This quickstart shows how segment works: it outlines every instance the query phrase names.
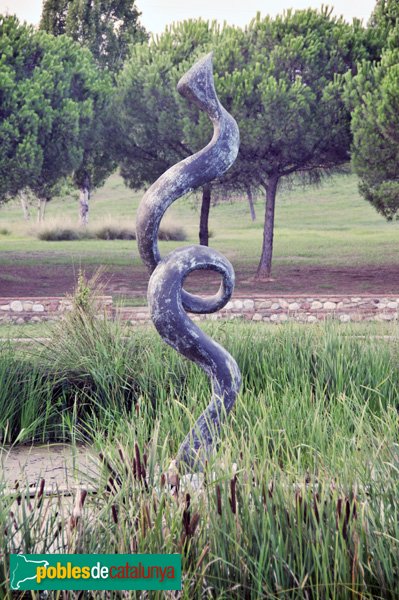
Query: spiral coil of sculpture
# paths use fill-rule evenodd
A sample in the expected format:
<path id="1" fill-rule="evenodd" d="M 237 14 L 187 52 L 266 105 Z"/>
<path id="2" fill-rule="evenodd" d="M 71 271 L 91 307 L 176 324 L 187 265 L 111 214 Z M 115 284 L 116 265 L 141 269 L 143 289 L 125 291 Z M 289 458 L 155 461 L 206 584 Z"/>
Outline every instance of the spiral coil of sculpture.
<path id="1" fill-rule="evenodd" d="M 158 231 L 161 220 L 168 207 L 182 195 L 219 177 L 232 165 L 237 156 L 239 145 L 239 131 L 235 120 L 222 106 L 218 99 L 214 85 L 211 53 L 199 61 L 182 77 L 177 86 L 178 92 L 206 112 L 213 124 L 214 132 L 212 139 L 206 147 L 170 168 L 148 189 L 139 206 L 136 223 L 139 252 L 151 275 L 148 287 L 148 302 L 153 323 L 164 341 L 204 370 L 210 379 L 212 387 L 211 401 L 181 445 L 176 459 L 191 467 L 200 466 L 208 456 L 220 432 L 222 420 L 233 408 L 241 384 L 241 376 L 236 362 L 226 350 L 208 336 L 188 318 L 186 311 L 199 314 L 213 313 L 223 308 L 229 300 L 234 288 L 234 271 L 230 262 L 218 252 L 205 246 L 194 245 L 177 249 L 161 259 L 158 247 Z M 221 274 L 222 280 L 219 290 L 214 296 L 203 298 L 190 294 L 183 289 L 184 280 L 191 271 L 210 269 Z"/>

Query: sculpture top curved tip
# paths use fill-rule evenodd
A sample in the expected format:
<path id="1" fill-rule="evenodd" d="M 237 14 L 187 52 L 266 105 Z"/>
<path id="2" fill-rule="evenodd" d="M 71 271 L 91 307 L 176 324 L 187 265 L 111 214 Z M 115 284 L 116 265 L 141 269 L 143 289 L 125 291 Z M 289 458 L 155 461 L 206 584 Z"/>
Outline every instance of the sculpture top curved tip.
<path id="1" fill-rule="evenodd" d="M 221 176 L 233 163 L 237 156 L 239 145 L 239 133 L 237 124 L 234 119 L 222 106 L 217 96 L 213 80 L 212 52 L 199 59 L 181 78 L 177 86 L 179 93 L 194 103 L 209 116 L 214 128 L 214 134 L 208 145 L 196 153 L 189 156 L 166 171 L 147 191 L 138 209 L 136 220 L 137 239 L 141 257 L 152 274 L 161 259 L 158 247 L 158 231 L 161 220 L 167 208 L 177 199 L 189 190 L 193 190 Z M 220 309 L 230 298 L 226 292 L 217 301 L 210 303 L 184 292 L 184 307 L 194 313 L 208 313 Z"/>
<path id="2" fill-rule="evenodd" d="M 217 119 L 220 115 L 221 106 L 216 93 L 213 76 L 213 52 L 211 52 L 199 60 L 182 76 L 177 85 L 177 90 L 181 95 L 195 103 L 199 108 L 207 113 L 211 119 Z"/>

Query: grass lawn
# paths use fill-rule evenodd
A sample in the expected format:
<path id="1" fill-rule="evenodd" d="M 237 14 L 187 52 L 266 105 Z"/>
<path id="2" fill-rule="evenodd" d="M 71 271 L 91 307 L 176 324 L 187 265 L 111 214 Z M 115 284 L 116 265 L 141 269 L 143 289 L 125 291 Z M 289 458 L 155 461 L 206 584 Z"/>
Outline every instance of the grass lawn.
<path id="1" fill-rule="evenodd" d="M 0 339 L 5 340 L 15 338 L 39 338 L 48 337 L 54 327 L 54 323 L 26 323 L 18 325 L 10 324 L 0 324 Z"/>
<path id="2" fill-rule="evenodd" d="M 375 289 L 375 278 L 383 277 L 378 268 L 391 269 L 392 276 L 386 275 L 387 285 L 396 288 L 395 274 L 399 263 L 399 222 L 388 223 L 358 194 L 356 176 L 335 176 L 319 188 L 298 189 L 279 193 L 277 204 L 274 262 L 275 283 L 269 289 L 284 292 L 297 291 L 295 285 L 290 290 L 290 278 L 303 277 L 304 292 L 309 279 L 309 291 L 316 285 L 320 291 L 333 291 L 341 276 L 340 270 L 348 271 L 351 284 L 355 285 L 357 269 L 362 273 L 358 291 L 371 292 Z M 140 287 L 140 281 L 145 275 L 134 241 L 112 241 L 92 240 L 60 242 L 40 241 L 35 237 L 35 224 L 27 225 L 22 221 L 22 212 L 18 203 L 10 203 L 0 208 L 0 265 L 4 267 L 0 275 L 1 293 L 23 287 L 26 277 L 25 266 L 32 275 L 37 267 L 39 275 L 47 267 L 52 267 L 47 282 L 41 277 L 41 286 L 51 294 L 54 279 L 61 276 L 58 267 L 65 266 L 65 273 L 77 272 L 80 265 L 107 265 L 111 273 L 123 273 L 126 281 L 122 287 L 133 292 Z M 248 280 L 255 272 L 261 249 L 264 203 L 260 197 L 256 204 L 257 222 L 251 223 L 247 201 L 224 202 L 212 207 L 210 216 L 211 244 L 231 260 L 237 271 L 237 289 L 255 289 L 256 285 Z M 127 224 L 134 224 L 136 209 L 142 195 L 128 190 L 118 175 L 112 175 L 103 188 L 94 193 L 91 203 L 91 223 L 98 224 L 110 219 Z M 196 243 L 199 218 L 198 205 L 192 196 L 177 201 L 167 212 L 166 220 L 183 226 L 188 236 L 187 242 L 161 242 L 160 247 L 163 254 L 180 245 Z M 57 199 L 49 203 L 46 219 L 76 223 L 77 200 Z M 372 271 L 373 275 L 368 278 L 367 274 Z"/>

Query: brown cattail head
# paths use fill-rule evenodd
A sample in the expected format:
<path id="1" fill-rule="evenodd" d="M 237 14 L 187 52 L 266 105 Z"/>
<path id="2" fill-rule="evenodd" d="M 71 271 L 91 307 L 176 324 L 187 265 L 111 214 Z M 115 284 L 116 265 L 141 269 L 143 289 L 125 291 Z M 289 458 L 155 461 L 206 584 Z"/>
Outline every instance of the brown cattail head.
<path id="1" fill-rule="evenodd" d="M 185 504 L 185 508 L 183 512 L 182 520 L 184 532 L 186 536 L 190 536 L 190 522 L 191 518 L 190 513 L 190 503 L 191 501 L 190 494 L 187 493 L 186 496 Z"/>
<path id="2" fill-rule="evenodd" d="M 230 494 L 231 492 L 230 500 L 230 504 L 233 514 L 236 514 L 237 510 L 237 498 L 236 493 L 237 481 L 237 477 L 238 476 L 234 475 L 230 482 Z"/>
<path id="3" fill-rule="evenodd" d="M 268 487 L 268 492 L 269 498 L 271 498 L 273 497 L 274 487 L 274 482 L 275 481 L 271 480 Z"/>
<path id="4" fill-rule="evenodd" d="M 16 498 L 17 504 L 19 507 L 21 504 L 22 497 L 21 494 L 18 494 Z M 15 483 L 15 487 L 16 491 L 19 491 L 19 483 L 16 479 Z"/>
<path id="5" fill-rule="evenodd" d="M 140 481 L 142 478 L 142 468 L 140 452 L 137 442 L 135 444 L 136 470 L 137 477 Z"/>
<path id="6" fill-rule="evenodd" d="M 45 480 L 43 477 L 40 481 L 38 492 L 38 493 L 37 497 L 40 498 L 43 496 L 45 484 Z"/>
<path id="7" fill-rule="evenodd" d="M 167 472 L 167 476 L 169 485 L 173 488 L 174 488 L 175 493 L 178 494 L 180 486 L 180 481 L 177 463 L 175 460 L 171 461 L 171 462 Z"/>
<path id="8" fill-rule="evenodd" d="M 113 520 L 115 524 L 118 524 L 118 509 L 116 505 L 114 504 L 113 503 L 111 507 Z"/>
<path id="9" fill-rule="evenodd" d="M 318 504 L 320 500 L 318 493 L 315 493 L 313 497 L 313 507 L 316 521 L 319 525 L 320 521 L 320 517 L 319 513 Z"/>
<path id="10" fill-rule="evenodd" d="M 70 521 L 70 528 L 73 529 L 76 527 L 82 515 L 82 511 L 87 494 L 87 489 L 79 489 L 76 495 L 75 502 L 73 510 Z"/>
<path id="11" fill-rule="evenodd" d="M 126 475 L 128 476 L 129 474 L 129 464 L 125 457 L 124 452 L 121 446 L 118 447 L 118 451 L 124 470 Z"/>
<path id="12" fill-rule="evenodd" d="M 222 505 L 221 494 L 221 490 L 219 485 L 216 485 L 216 495 L 217 513 L 221 516 L 222 514 Z"/>
<path id="13" fill-rule="evenodd" d="M 192 518 L 191 520 L 190 527 L 190 535 L 193 536 L 199 523 L 200 517 L 199 513 L 195 513 Z"/>

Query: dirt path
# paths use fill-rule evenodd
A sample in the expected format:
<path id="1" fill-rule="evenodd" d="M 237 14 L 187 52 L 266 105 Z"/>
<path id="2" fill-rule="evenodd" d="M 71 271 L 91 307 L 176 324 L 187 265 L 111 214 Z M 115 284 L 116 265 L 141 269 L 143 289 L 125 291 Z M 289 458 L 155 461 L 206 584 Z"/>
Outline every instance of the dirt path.
<path id="1" fill-rule="evenodd" d="M 0 448 L 0 463 L 2 475 L 8 489 L 14 489 L 16 485 L 24 492 L 29 485 L 29 490 L 34 494 L 41 479 L 45 480 L 45 493 L 59 493 L 72 492 L 82 486 L 87 489 L 94 488 L 94 482 L 98 477 L 99 469 L 96 465 L 96 458 L 88 449 L 81 446 L 72 447 L 66 444 L 51 444 L 42 446 L 19 446 L 9 450 Z"/>
<path id="2" fill-rule="evenodd" d="M 101 479 L 102 465 L 99 456 L 88 447 L 82 446 L 73 446 L 69 444 L 50 444 L 46 445 L 25 446 L 23 445 L 8 449 L 0 447 L 0 469 L 2 476 L 0 482 L 4 481 L 7 489 L 13 491 L 18 488 L 23 496 L 28 488 L 31 495 L 34 496 L 42 479 L 45 479 L 45 486 L 43 491 L 45 495 L 72 495 L 81 488 L 94 492 L 98 490 Z M 191 490 L 200 489 L 203 482 L 203 476 L 200 472 L 181 476 L 181 483 L 183 487 Z"/>
<path id="3" fill-rule="evenodd" d="M 236 295 L 241 296 L 251 296 L 278 292 L 286 294 L 318 294 L 322 293 L 351 294 L 373 293 L 378 294 L 399 294 L 399 269 L 396 264 L 377 266 L 334 267 L 318 266 L 279 266 L 274 269 L 274 282 L 257 282 L 253 278 L 254 269 L 241 266 L 236 267 Z M 58 296 L 73 291 L 76 272 L 71 266 L 63 265 L 6 265 L 1 267 L 0 280 L 0 296 Z M 109 267 L 104 277 L 107 292 L 115 297 L 120 296 L 130 298 L 145 298 L 148 278 L 144 267 Z M 209 294 L 218 287 L 218 278 L 215 274 L 195 273 L 187 280 L 187 288 L 193 291 L 202 291 Z M 89 266 L 86 271 L 89 276 L 95 269 Z"/>

